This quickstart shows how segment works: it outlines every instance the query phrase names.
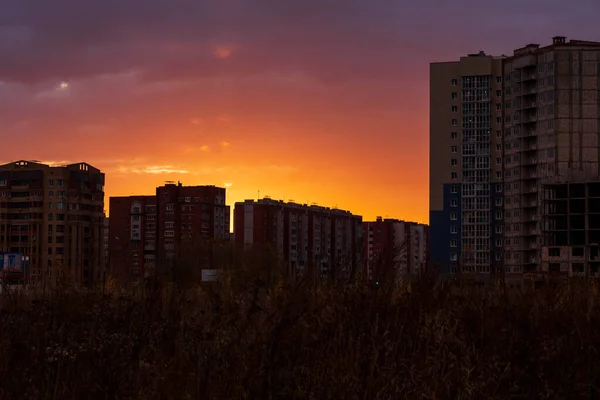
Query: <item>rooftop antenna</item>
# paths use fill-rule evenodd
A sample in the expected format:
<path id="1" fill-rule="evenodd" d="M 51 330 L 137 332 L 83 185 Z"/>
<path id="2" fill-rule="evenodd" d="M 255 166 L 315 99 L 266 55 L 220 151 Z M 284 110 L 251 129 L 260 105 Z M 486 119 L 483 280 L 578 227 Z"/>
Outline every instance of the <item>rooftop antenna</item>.
<path id="1" fill-rule="evenodd" d="M 258 190 L 258 195 L 257 199 L 260 200 L 260 190 Z"/>

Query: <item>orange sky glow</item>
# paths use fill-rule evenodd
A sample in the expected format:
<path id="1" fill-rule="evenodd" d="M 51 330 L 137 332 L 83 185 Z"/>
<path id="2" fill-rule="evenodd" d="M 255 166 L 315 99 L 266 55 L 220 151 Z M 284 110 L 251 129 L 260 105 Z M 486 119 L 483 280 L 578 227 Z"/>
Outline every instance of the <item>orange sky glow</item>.
<path id="1" fill-rule="evenodd" d="M 369 221 L 378 216 L 428 222 L 428 86 L 429 62 L 456 59 L 462 55 L 483 50 L 491 54 L 507 53 L 527 43 L 545 43 L 551 35 L 571 35 L 586 39 L 597 37 L 592 11 L 584 15 L 555 1 L 545 1 L 542 12 L 535 4 L 469 2 L 468 8 L 431 0 L 408 2 L 341 0 L 268 1 L 264 0 L 143 0 L 91 2 L 76 0 L 5 0 L 0 36 L 0 135 L 1 161 L 25 159 L 60 163 L 85 161 L 106 172 L 106 196 L 149 194 L 166 181 L 180 181 L 185 185 L 226 185 L 228 204 L 264 196 L 349 210 Z M 570 26 L 578 32 L 555 32 L 555 26 Z M 598 3 L 584 0 L 590 9 Z M 535 16 L 524 21 L 519 15 Z"/>

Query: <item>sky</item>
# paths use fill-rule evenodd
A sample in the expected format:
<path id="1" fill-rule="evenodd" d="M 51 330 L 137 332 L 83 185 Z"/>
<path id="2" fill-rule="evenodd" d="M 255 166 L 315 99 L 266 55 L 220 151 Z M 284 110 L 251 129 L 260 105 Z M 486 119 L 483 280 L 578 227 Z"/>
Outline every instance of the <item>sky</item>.
<path id="1" fill-rule="evenodd" d="M 294 0 L 0 0 L 0 161 L 37 160 L 54 163 L 87 162 L 106 172 L 106 196 L 149 194 L 166 181 L 180 181 L 185 185 L 214 185 L 227 187 L 227 203 L 266 197 L 347 209 L 367 220 L 380 216 L 428 223 L 428 75 L 430 62 L 451 60 L 482 49 L 489 54 L 507 54 L 528 43 L 548 44 L 555 35 L 586 40 L 600 40 L 597 24 L 600 6 L 596 0 L 579 0 L 575 8 L 554 0 L 502 1 Z"/>

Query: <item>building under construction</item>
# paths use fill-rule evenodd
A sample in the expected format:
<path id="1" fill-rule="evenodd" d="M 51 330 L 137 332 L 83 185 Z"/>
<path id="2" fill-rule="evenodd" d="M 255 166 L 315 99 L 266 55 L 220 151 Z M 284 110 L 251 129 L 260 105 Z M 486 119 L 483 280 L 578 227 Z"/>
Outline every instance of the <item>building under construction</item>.
<path id="1" fill-rule="evenodd" d="M 543 223 L 542 270 L 550 275 L 567 276 L 598 276 L 600 264 L 599 248 L 600 240 L 600 178 L 593 181 L 576 181 L 549 183 L 543 184 Z"/>

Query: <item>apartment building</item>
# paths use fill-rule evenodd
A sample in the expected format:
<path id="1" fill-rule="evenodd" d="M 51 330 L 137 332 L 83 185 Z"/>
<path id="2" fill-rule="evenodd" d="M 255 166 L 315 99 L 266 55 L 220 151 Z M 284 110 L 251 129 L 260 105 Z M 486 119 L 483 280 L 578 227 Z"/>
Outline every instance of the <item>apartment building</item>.
<path id="1" fill-rule="evenodd" d="M 556 235 L 550 234 L 544 235 L 545 229 L 549 233 L 556 230 L 556 219 L 543 226 L 544 214 L 555 211 L 543 208 L 545 184 L 558 184 L 579 183 L 598 180 L 598 160 L 599 106 L 600 42 L 573 40 L 558 36 L 552 39 L 552 44 L 541 48 L 538 44 L 531 44 L 515 50 L 513 55 L 504 60 L 504 95 L 505 111 L 504 115 L 505 209 L 505 268 L 507 273 L 528 273 L 540 271 L 543 245 L 553 246 Z M 583 237 L 583 241 L 567 239 L 579 236 L 568 233 L 566 241 L 559 240 L 561 245 L 585 246 L 590 244 L 587 232 Z M 588 227 L 574 221 L 563 228 L 575 230 Z M 586 197 L 585 191 L 575 197 L 581 199 Z M 544 236 L 550 241 L 544 243 Z"/>
<path id="2" fill-rule="evenodd" d="M 441 273 L 458 272 L 487 276 L 501 266 L 503 241 L 502 116 L 503 97 L 502 88 L 503 73 L 502 68 L 503 57 L 497 57 L 480 52 L 462 57 L 457 61 L 431 63 L 430 68 L 430 236 L 431 262 Z"/>
<path id="3" fill-rule="evenodd" d="M 378 266 L 388 264 L 396 268 L 398 273 L 397 278 L 420 273 L 427 266 L 429 254 L 429 226 L 422 224 L 378 217 L 373 221 L 363 222 L 363 230 L 365 237 L 364 245 L 365 269 L 365 276 L 370 280 L 380 281 L 381 271 L 377 271 Z"/>
<path id="4" fill-rule="evenodd" d="M 157 217 L 156 196 L 128 196 L 126 197 L 111 197 L 109 203 L 109 235 L 108 242 L 109 264 L 109 276 L 121 284 L 138 283 L 143 277 L 148 276 L 155 270 L 156 264 Z"/>
<path id="5" fill-rule="evenodd" d="M 61 166 L 52 166 L 33 161 L 23 160 L 0 165 L 0 252 L 20 253 L 24 264 L 22 279 L 29 284 L 40 282 L 55 282 L 57 278 L 63 278 L 80 285 L 91 286 L 100 283 L 104 259 L 104 174 L 96 168 L 86 163 L 78 163 Z"/>
<path id="6" fill-rule="evenodd" d="M 226 203 L 226 189 L 213 186 L 184 186 L 180 183 L 169 183 L 156 188 L 156 195 L 150 196 L 111 197 L 110 202 L 110 223 L 109 254 L 111 262 L 111 275 L 121 283 L 138 283 L 142 277 L 151 276 L 158 266 L 169 265 L 174 261 L 182 262 L 183 258 L 197 258 L 198 268 L 213 268 L 213 259 L 212 244 L 229 240 L 230 222 L 230 210 Z M 207 250 L 200 254 L 200 250 Z"/>
<path id="7" fill-rule="evenodd" d="M 360 268 L 360 242 L 362 238 L 361 217 L 346 211 L 318 206 L 279 201 L 266 198 L 258 201 L 250 200 L 234 204 L 234 229 L 235 245 L 238 252 L 251 248 L 273 250 L 285 267 L 289 276 L 298 277 L 309 274 L 319 280 L 328 278 L 339 279 L 347 279 Z"/>
<path id="8" fill-rule="evenodd" d="M 105 216 L 104 218 L 103 231 L 103 240 L 104 262 L 102 276 L 103 281 L 105 282 L 109 269 L 109 218 Z"/>

